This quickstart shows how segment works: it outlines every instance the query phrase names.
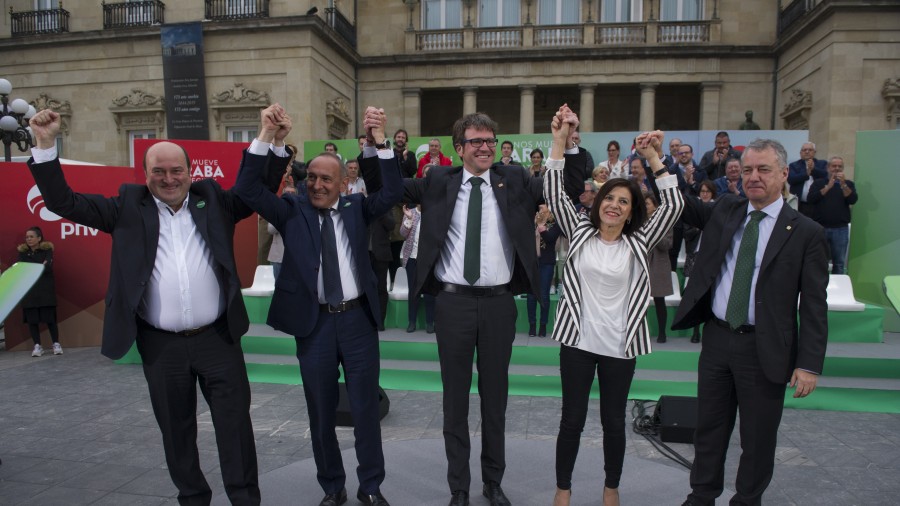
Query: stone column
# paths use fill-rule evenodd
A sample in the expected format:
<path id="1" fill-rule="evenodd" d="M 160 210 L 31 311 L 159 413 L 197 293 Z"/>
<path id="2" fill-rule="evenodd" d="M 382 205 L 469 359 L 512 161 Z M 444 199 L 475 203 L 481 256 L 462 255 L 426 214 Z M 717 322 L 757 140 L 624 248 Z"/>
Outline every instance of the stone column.
<path id="1" fill-rule="evenodd" d="M 580 99 L 581 106 L 578 112 L 580 123 L 579 130 L 582 132 L 590 132 L 594 131 L 594 120 L 595 94 L 596 84 L 579 84 L 581 94 Z"/>
<path id="2" fill-rule="evenodd" d="M 720 93 L 722 85 L 721 81 L 701 83 L 700 88 L 701 92 L 700 109 L 700 130 L 720 130 L 719 123 L 719 115 Z"/>
<path id="3" fill-rule="evenodd" d="M 520 95 L 520 119 L 519 134 L 530 134 L 534 133 L 534 101 L 536 85 L 519 85 Z"/>
<path id="4" fill-rule="evenodd" d="M 641 93 L 640 101 L 639 130 L 644 131 L 655 130 L 655 90 L 659 83 L 655 82 L 645 82 L 640 84 Z"/>
<path id="5" fill-rule="evenodd" d="M 417 136 L 421 135 L 421 88 L 402 88 L 403 100 L 403 127 L 408 131 L 410 136 Z"/>
<path id="6" fill-rule="evenodd" d="M 470 87 L 462 87 L 461 89 L 463 92 L 463 115 L 471 114 L 477 112 L 477 87 L 472 86 Z"/>

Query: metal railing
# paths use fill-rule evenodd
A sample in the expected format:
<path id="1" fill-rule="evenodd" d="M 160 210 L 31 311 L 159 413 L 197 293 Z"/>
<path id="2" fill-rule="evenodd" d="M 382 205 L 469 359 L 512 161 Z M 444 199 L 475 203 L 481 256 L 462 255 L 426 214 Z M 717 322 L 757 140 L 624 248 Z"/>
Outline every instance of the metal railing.
<path id="1" fill-rule="evenodd" d="M 463 48 L 463 34 L 462 30 L 441 30 L 439 31 L 421 31 L 416 33 L 416 46 L 417 50 L 426 51 L 432 51 L 453 50 Z"/>
<path id="2" fill-rule="evenodd" d="M 269 17 L 269 0 L 205 0 L 205 19 L 217 21 L 259 18 L 265 18 Z"/>
<path id="3" fill-rule="evenodd" d="M 517 27 L 511 28 L 484 28 L 475 30 L 475 48 L 506 48 L 521 47 L 523 44 L 522 28 Z"/>
<path id="4" fill-rule="evenodd" d="M 581 25 L 576 26 L 566 25 L 567 26 L 544 27 L 535 28 L 534 33 L 534 45 L 541 47 L 566 47 L 579 46 L 583 44 L 583 30 Z"/>
<path id="5" fill-rule="evenodd" d="M 813 9 L 820 2 L 817 0 L 794 0 L 779 13 L 778 24 L 778 31 L 779 35 L 788 29 L 794 23 L 803 17 L 807 13 Z"/>
<path id="6" fill-rule="evenodd" d="M 104 29 L 155 25 L 164 23 L 164 14 L 165 6 L 163 2 L 159 0 L 146 0 L 135 2 L 113 3 L 109 4 L 102 2 Z"/>
<path id="7" fill-rule="evenodd" d="M 659 44 L 684 43 L 704 43 L 709 42 L 709 36 L 710 30 L 708 21 L 683 21 L 681 22 L 662 22 L 658 25 L 657 40 Z"/>
<path id="8" fill-rule="evenodd" d="M 11 34 L 13 37 L 55 33 L 63 33 L 68 31 L 69 12 L 61 8 L 31 11 L 13 12 L 11 7 L 10 11 L 11 23 Z"/>
<path id="9" fill-rule="evenodd" d="M 595 43 L 601 45 L 617 45 L 644 44 L 646 41 L 646 24 L 640 23 L 622 23 L 620 24 L 604 24 L 596 26 L 595 35 Z"/>
<path id="10" fill-rule="evenodd" d="M 357 46 L 357 35 L 355 25 L 348 20 L 337 8 L 330 7 L 325 9 L 326 17 L 326 23 L 355 49 Z"/>

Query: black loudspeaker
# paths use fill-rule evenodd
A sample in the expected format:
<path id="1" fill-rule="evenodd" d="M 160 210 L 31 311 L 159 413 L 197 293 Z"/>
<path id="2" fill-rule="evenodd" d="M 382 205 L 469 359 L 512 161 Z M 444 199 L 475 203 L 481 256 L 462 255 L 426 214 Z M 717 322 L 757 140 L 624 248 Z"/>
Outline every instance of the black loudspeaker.
<path id="1" fill-rule="evenodd" d="M 336 426 L 354 427 L 354 423 L 350 409 L 348 394 L 344 383 L 339 383 L 338 386 L 339 395 L 336 413 Z M 378 389 L 379 399 L 379 420 L 383 419 L 389 412 L 390 402 L 386 393 L 379 385 Z"/>
<path id="2" fill-rule="evenodd" d="M 655 408 L 654 418 L 658 423 L 660 439 L 664 442 L 672 442 L 693 444 L 694 433 L 697 425 L 697 397 L 671 396 L 661 396 Z"/>

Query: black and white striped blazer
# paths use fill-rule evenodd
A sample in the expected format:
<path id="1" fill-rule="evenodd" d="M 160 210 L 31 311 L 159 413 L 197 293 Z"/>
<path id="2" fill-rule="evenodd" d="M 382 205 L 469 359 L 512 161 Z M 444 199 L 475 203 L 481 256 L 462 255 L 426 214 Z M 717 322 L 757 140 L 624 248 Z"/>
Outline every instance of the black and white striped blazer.
<path id="1" fill-rule="evenodd" d="M 660 205 L 650 219 L 633 234 L 623 236 L 637 262 L 637 276 L 629 292 L 627 303 L 627 320 L 625 340 L 625 354 L 630 358 L 652 352 L 645 314 L 650 298 L 650 291 L 648 275 L 648 253 L 672 228 L 684 209 L 684 200 L 677 187 L 677 177 L 670 175 L 656 179 L 660 192 Z M 544 197 L 563 233 L 571 241 L 563 272 L 563 288 L 558 303 L 552 338 L 565 345 L 574 346 L 579 342 L 582 311 L 582 293 L 579 275 L 572 260 L 586 242 L 598 233 L 588 216 L 577 213 L 571 200 L 564 194 L 563 183 L 563 160 L 548 160 L 544 181 Z M 602 311 L 604 308 L 587 308 L 593 311 Z"/>

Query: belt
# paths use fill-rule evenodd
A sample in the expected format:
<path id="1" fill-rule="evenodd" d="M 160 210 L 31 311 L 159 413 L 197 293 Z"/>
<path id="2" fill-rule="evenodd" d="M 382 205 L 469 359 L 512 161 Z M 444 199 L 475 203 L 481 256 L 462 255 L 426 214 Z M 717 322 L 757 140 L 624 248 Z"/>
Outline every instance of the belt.
<path id="1" fill-rule="evenodd" d="M 220 318 L 209 324 L 200 327 L 178 331 L 171 331 L 157 328 L 140 318 L 137 319 L 140 325 L 157 332 L 184 337 L 190 337 L 198 335 L 213 328 L 223 317 Z"/>
<path id="2" fill-rule="evenodd" d="M 742 325 L 736 328 L 732 329 L 730 324 L 726 321 L 713 316 L 712 321 L 718 326 L 737 334 L 755 333 L 755 325 Z"/>
<path id="3" fill-rule="evenodd" d="M 506 294 L 511 292 L 509 284 L 490 286 L 471 286 L 448 283 L 442 283 L 442 291 L 472 297 L 488 297 Z"/>
<path id="4" fill-rule="evenodd" d="M 328 304 L 320 304 L 320 312 L 327 313 L 342 313 L 362 306 L 363 302 L 363 297 L 358 297 L 358 298 L 342 302 L 335 306 Z"/>

